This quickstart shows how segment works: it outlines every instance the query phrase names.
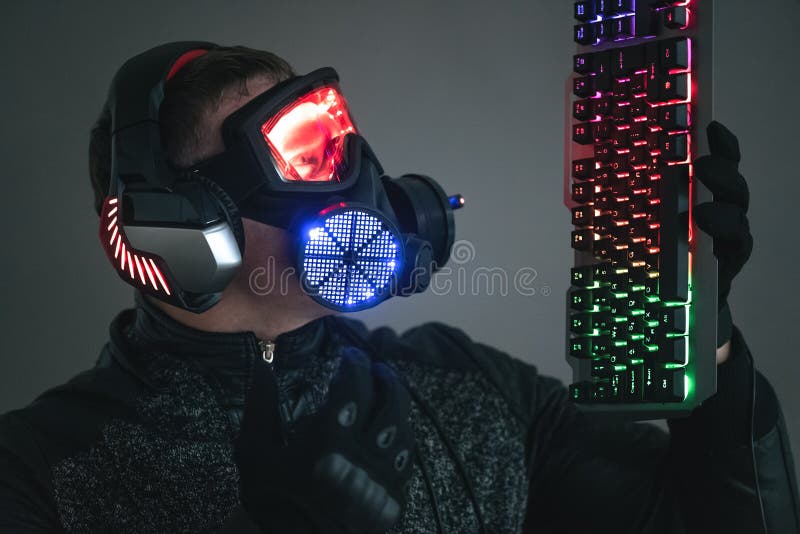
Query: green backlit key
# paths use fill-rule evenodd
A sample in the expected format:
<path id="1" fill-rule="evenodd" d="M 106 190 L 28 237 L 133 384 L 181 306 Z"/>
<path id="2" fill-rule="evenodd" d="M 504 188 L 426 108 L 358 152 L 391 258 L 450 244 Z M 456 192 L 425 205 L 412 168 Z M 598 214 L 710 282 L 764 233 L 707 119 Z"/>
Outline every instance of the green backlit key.
<path id="1" fill-rule="evenodd" d="M 664 367 L 650 366 L 644 367 L 644 399 L 649 401 L 660 402 L 669 402 L 680 401 L 684 399 L 685 374 L 684 369 L 680 368 L 676 369 L 668 369 Z"/>

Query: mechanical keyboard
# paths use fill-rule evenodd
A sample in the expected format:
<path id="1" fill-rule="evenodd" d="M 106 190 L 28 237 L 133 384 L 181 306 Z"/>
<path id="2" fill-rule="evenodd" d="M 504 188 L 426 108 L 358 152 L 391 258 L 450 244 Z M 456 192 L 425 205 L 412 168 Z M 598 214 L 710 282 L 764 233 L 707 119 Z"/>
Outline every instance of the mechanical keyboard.
<path id="1" fill-rule="evenodd" d="M 691 205 L 710 199 L 710 193 L 693 178 L 692 159 L 708 150 L 704 127 L 711 121 L 713 108 L 713 2 L 709 0 L 656 1 L 640 0 L 585 0 L 574 2 L 574 40 L 578 45 L 567 87 L 564 200 L 572 215 L 571 242 L 575 257 L 567 299 L 567 358 L 573 370 L 572 400 L 586 410 L 613 413 L 630 419 L 650 419 L 684 415 L 716 391 L 716 262 L 711 239 L 696 228 L 691 217 Z"/>

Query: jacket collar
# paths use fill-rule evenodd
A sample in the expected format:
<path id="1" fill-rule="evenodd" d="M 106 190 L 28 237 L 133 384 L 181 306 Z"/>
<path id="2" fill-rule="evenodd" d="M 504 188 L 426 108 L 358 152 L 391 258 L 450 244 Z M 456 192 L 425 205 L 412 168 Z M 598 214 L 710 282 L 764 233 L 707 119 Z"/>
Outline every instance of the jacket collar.
<path id="1" fill-rule="evenodd" d="M 136 297 L 136 308 L 122 312 L 111 325 L 111 346 L 112 354 L 119 364 L 135 374 L 151 387 L 160 388 L 148 371 L 144 359 L 149 354 L 160 353 L 168 357 L 182 360 L 211 377 L 221 388 L 223 404 L 229 409 L 242 406 L 251 378 L 251 372 L 256 358 L 262 358 L 262 350 L 254 332 L 218 333 L 196 330 L 173 319 L 137 292 Z M 275 366 L 279 368 L 299 368 L 309 364 L 313 358 L 324 355 L 328 330 L 326 318 L 321 318 L 279 336 L 274 340 Z"/>
<path id="2" fill-rule="evenodd" d="M 201 331 L 185 325 L 173 319 L 137 292 L 135 317 L 129 328 L 129 335 L 145 348 L 151 348 L 182 358 L 191 358 L 202 367 L 224 370 L 240 367 L 249 367 L 253 357 L 261 355 L 262 351 L 259 345 L 259 340 L 253 332 L 222 333 Z M 275 353 L 283 360 L 287 361 L 299 359 L 317 352 L 324 338 L 324 320 L 317 319 L 294 330 L 281 334 L 274 340 L 263 340 L 275 343 Z"/>

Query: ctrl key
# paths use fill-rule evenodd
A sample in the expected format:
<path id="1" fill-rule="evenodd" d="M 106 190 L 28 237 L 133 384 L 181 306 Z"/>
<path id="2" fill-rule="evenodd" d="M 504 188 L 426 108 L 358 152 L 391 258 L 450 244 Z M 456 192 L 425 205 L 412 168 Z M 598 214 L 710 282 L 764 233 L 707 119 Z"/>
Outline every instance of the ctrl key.
<path id="1" fill-rule="evenodd" d="M 644 391 L 645 401 L 656 402 L 682 402 L 685 396 L 685 371 L 683 368 L 675 369 L 669 369 L 658 366 L 645 366 L 644 371 Z"/>

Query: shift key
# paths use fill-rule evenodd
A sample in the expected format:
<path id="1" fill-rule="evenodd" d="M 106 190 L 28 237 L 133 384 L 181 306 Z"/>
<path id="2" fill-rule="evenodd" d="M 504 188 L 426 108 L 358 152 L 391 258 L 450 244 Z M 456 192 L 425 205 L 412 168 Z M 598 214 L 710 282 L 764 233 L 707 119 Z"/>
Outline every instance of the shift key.
<path id="1" fill-rule="evenodd" d="M 689 173 L 687 165 L 661 166 L 660 200 L 659 207 L 660 228 L 659 245 L 660 250 L 659 267 L 659 296 L 663 302 L 678 301 L 685 302 L 688 298 L 688 202 Z"/>

